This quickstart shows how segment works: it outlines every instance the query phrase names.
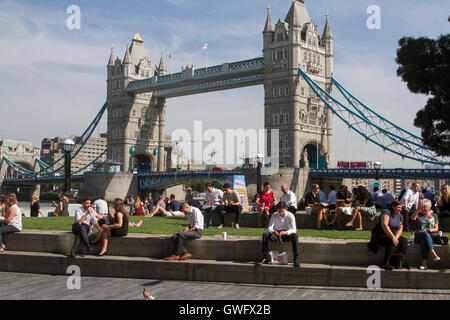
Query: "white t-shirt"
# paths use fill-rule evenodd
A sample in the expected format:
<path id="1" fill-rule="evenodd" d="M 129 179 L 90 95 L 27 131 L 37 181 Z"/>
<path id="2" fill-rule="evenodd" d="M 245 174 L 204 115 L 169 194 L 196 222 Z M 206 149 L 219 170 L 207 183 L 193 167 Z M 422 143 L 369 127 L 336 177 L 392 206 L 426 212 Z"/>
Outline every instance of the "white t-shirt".
<path id="1" fill-rule="evenodd" d="M 280 201 L 285 203 L 287 207 L 297 207 L 297 202 L 295 193 L 289 190 L 286 194 L 284 193 L 282 193 L 280 200 Z"/>
<path id="2" fill-rule="evenodd" d="M 223 192 L 221 190 L 213 188 L 212 192 L 206 192 L 205 197 L 205 201 L 210 203 L 212 205 L 219 205 L 221 200 L 223 196 Z"/>
<path id="3" fill-rule="evenodd" d="M 406 199 L 407 201 L 407 209 L 410 209 L 417 204 L 418 205 L 420 197 L 419 192 L 415 192 L 411 189 L 408 189 L 405 193 L 401 200 L 401 202 L 404 206 L 405 202 Z"/>
<path id="4" fill-rule="evenodd" d="M 8 210 L 11 211 L 14 207 L 16 210 L 15 215 L 9 224 L 9 225 L 13 226 L 19 230 L 20 231 L 22 231 L 22 210 L 17 206 L 19 205 L 15 204 Z M 4 220 L 3 218 L 2 220 Z M 0 221 L 1 223 L 1 219 Z"/>
<path id="5" fill-rule="evenodd" d="M 203 215 L 199 209 L 195 207 L 191 206 L 191 210 L 187 216 L 189 227 L 195 227 L 199 230 L 203 230 L 204 224 L 204 219 Z"/>
<path id="6" fill-rule="evenodd" d="M 108 205 L 106 201 L 102 199 L 96 199 L 93 204 L 96 209 L 96 210 L 99 215 L 104 215 L 109 213 L 109 210 Z"/>

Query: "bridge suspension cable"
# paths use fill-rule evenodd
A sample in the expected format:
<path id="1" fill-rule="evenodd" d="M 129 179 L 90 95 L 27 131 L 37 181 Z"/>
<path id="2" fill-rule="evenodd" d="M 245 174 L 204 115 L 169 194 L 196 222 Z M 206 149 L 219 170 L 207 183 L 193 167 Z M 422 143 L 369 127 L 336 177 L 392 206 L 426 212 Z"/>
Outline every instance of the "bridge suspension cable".
<path id="1" fill-rule="evenodd" d="M 351 104 L 351 109 L 332 96 L 322 88 L 304 72 L 300 66 L 298 68 L 299 73 L 309 85 L 319 99 L 348 126 L 364 138 L 387 151 L 405 158 L 420 162 L 423 164 L 427 163 L 441 165 L 450 165 L 450 162 L 445 162 L 441 161 L 432 153 L 430 149 L 417 142 L 418 137 L 414 136 L 380 116 L 367 107 L 361 111 L 356 104 L 347 100 Z M 385 126 L 381 126 L 381 123 L 387 123 L 397 129 L 393 130 Z M 341 92 L 347 93 L 349 91 L 344 91 L 343 87 L 339 87 Z M 410 134 L 407 137 L 406 133 Z M 383 119 L 376 119 L 378 117 Z"/>
<path id="2" fill-rule="evenodd" d="M 36 172 L 26 169 L 10 160 L 5 156 L 2 157 L 8 165 L 16 172 L 20 174 L 28 177 L 45 176 L 50 175 L 56 172 L 63 173 L 62 169 L 64 168 L 64 163 L 55 168 L 57 164 L 63 160 L 65 156 L 62 156 L 52 163 L 48 164 L 44 162 L 38 158 L 36 160 L 40 165 L 43 169 Z M 107 108 L 107 104 L 106 101 L 100 110 L 86 129 L 81 136 L 77 138 L 75 142 L 75 146 L 76 150 L 72 155 L 72 159 L 75 159 L 79 153 L 86 144 L 100 122 Z M 92 163 L 88 164 L 91 165 Z"/>

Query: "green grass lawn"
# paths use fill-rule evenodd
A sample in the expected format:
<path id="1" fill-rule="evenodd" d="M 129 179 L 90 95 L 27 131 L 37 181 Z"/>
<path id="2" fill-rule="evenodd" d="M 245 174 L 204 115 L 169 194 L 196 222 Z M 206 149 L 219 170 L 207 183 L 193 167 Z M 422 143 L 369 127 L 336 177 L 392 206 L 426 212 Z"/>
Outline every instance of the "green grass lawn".
<path id="1" fill-rule="evenodd" d="M 142 226 L 138 228 L 134 227 L 129 227 L 129 233 L 156 234 L 166 235 L 173 234 L 183 229 L 187 226 L 187 222 L 186 218 L 172 218 L 156 216 L 151 218 L 142 218 L 143 222 Z M 74 217 L 59 217 L 57 218 L 23 218 L 23 228 L 30 230 L 48 230 L 71 231 L 71 227 L 74 221 Z M 356 239 L 369 240 L 371 234 L 370 230 L 364 231 L 354 231 L 322 230 L 300 229 L 298 232 L 299 237 L 311 237 L 337 239 Z M 210 229 L 206 228 L 203 233 L 203 236 L 210 236 L 221 235 L 224 231 L 230 236 L 260 236 L 268 229 L 264 228 L 242 228 L 238 229 L 226 228 L 220 229 L 214 227 Z M 142 217 L 131 217 L 131 221 L 137 223 Z M 410 233 L 404 233 L 403 236 L 409 239 Z"/>

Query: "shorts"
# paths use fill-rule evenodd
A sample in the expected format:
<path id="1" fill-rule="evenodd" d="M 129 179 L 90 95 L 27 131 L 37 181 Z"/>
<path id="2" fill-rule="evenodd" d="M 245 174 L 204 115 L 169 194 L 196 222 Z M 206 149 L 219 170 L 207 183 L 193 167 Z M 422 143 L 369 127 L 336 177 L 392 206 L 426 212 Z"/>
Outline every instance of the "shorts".
<path id="1" fill-rule="evenodd" d="M 343 213 L 343 214 L 348 215 L 352 215 L 352 208 L 350 207 L 343 207 L 341 208 Z"/>

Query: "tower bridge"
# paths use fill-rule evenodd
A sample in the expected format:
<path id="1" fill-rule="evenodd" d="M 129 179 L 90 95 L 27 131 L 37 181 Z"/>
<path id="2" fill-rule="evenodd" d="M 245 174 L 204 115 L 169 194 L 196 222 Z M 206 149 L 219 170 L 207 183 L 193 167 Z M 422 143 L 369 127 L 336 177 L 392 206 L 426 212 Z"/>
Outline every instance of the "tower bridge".
<path id="1" fill-rule="evenodd" d="M 167 141 L 165 112 L 170 98 L 257 85 L 264 86 L 264 128 L 270 133 L 271 128 L 279 130 L 278 153 L 273 155 L 269 144 L 267 148 L 267 155 L 279 157 L 280 168 L 278 174 L 266 177 L 273 182 L 274 189 L 279 189 L 277 184 L 288 183 L 298 196 L 303 195 L 306 187 L 314 179 L 373 175 L 372 171 L 346 172 L 332 169 L 331 158 L 333 143 L 333 114 L 367 141 L 388 152 L 426 164 L 449 166 L 450 162 L 447 158 L 438 158 L 430 149 L 423 145 L 421 139 L 384 118 L 359 100 L 340 84 L 333 75 L 334 63 L 334 40 L 327 12 L 325 25 L 321 30 L 310 17 L 303 0 L 293 0 L 286 16 L 273 24 L 269 6 L 262 35 L 263 39 L 262 57 L 246 60 L 229 62 L 197 69 L 192 65 L 186 65 L 179 73 L 167 74 L 163 53 L 158 64 L 153 63 L 145 48 L 142 36 L 138 32 L 126 47 L 123 59 L 115 56 L 112 47 L 107 67 L 107 99 L 105 104 L 77 143 L 78 148 L 74 155 L 81 149 L 106 110 L 108 131 L 107 163 L 120 164 L 120 175 L 131 175 L 135 166 L 141 171 L 152 172 L 147 176 L 122 178 L 113 180 L 123 184 L 122 196 L 129 188 L 128 184 L 139 179 L 142 187 L 155 186 L 162 181 L 167 185 L 180 178 L 176 173 L 167 173 L 171 159 L 171 149 Z M 8 159 L 3 159 L 2 178 L 7 167 L 23 177 L 28 184 L 45 182 L 55 178 L 62 168 L 61 163 L 45 164 L 40 163 L 40 168 L 25 168 Z M 449 169 L 441 171 L 385 171 L 385 175 L 425 177 L 429 175 L 448 176 Z M 83 176 L 82 171 L 71 173 L 79 179 L 94 181 L 98 176 Z M 100 183 L 109 189 L 112 183 L 110 177 L 105 177 Z M 16 185 L 20 179 L 9 179 L 5 184 Z M 343 97 L 338 98 L 332 93 L 335 86 Z M 198 176 L 204 176 L 208 172 L 199 172 Z M 88 189 L 85 194 L 94 195 Z"/>

